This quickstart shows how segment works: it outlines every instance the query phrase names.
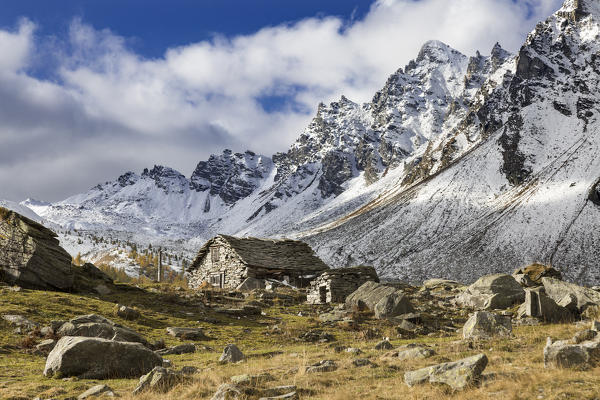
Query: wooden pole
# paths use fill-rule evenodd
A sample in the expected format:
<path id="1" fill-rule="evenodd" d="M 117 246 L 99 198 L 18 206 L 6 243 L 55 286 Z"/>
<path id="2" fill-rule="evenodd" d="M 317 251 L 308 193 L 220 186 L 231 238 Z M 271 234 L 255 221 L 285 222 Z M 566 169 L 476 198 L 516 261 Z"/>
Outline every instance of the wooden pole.
<path id="1" fill-rule="evenodd" d="M 161 282 L 162 278 L 162 251 L 161 247 L 159 247 L 159 251 L 158 264 L 157 282 Z"/>

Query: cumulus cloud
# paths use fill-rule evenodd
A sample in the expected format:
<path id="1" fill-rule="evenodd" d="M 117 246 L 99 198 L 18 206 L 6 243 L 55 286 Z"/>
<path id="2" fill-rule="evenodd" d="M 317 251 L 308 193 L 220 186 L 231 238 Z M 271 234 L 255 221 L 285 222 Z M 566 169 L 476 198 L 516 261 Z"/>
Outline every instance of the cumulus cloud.
<path id="1" fill-rule="evenodd" d="M 15 30 L 0 30 L 0 138 L 0 198 L 19 200 L 30 196 L 51 200 L 57 200 L 114 177 L 126 170 L 139 170 L 154 163 L 172 166 L 189 176 L 198 161 L 227 147 L 237 150 L 250 149 L 268 155 L 286 149 L 308 123 L 319 101 L 330 102 L 343 94 L 357 102 L 367 102 L 384 83 L 388 75 L 415 57 L 422 43 L 431 39 L 441 40 L 470 56 L 477 50 L 487 54 L 497 40 L 510 51 L 516 51 L 535 24 L 560 6 L 560 0 L 378 0 L 364 18 L 345 20 L 335 17 L 317 17 L 266 28 L 249 35 L 230 37 L 216 36 L 207 41 L 166 49 L 163 58 L 148 59 L 132 51 L 123 37 L 107 29 L 97 30 L 78 19 L 73 19 L 68 36 L 57 40 L 35 36 L 35 25 L 27 20 L 18 21 Z M 38 78 L 36 62 L 53 66 L 50 78 Z M 276 107 L 264 107 L 274 100 Z"/>

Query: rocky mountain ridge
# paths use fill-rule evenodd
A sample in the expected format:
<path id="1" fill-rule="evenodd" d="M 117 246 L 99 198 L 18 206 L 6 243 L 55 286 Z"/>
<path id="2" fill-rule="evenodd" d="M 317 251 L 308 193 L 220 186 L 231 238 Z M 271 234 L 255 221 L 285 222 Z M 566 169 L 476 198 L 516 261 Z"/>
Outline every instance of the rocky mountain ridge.
<path id="1" fill-rule="evenodd" d="M 131 173 L 63 201 L 34 209 L 40 216 L 61 226 L 115 233 L 144 241 L 172 240 L 191 251 L 215 233 L 261 236 L 292 236 L 306 238 L 332 266 L 372 264 L 383 276 L 415 280 L 438 274 L 467 281 L 483 272 L 505 271 L 535 261 L 552 263 L 565 270 L 567 278 L 587 282 L 600 280 L 594 266 L 598 238 L 592 223 L 598 216 L 598 166 L 594 156 L 600 144 L 595 134 L 598 130 L 600 62 L 598 51 L 600 5 L 597 0 L 569 0 L 555 14 L 537 25 L 515 57 L 496 45 L 489 56 L 466 56 L 438 41 L 426 42 L 416 59 L 392 75 L 369 103 L 360 105 L 342 96 L 339 101 L 319 105 L 316 116 L 287 152 L 275 154 L 272 159 L 249 152 L 233 154 L 230 150 L 199 163 L 190 179 L 167 167 L 156 167 L 139 175 Z"/>

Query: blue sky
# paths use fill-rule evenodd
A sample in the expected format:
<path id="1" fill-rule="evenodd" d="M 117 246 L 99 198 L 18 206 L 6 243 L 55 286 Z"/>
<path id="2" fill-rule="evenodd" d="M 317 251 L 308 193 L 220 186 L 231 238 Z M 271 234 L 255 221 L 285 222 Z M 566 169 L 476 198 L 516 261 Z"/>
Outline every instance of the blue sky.
<path id="1" fill-rule="evenodd" d="M 425 41 L 437 38 L 469 56 L 478 50 L 487 55 L 496 42 L 515 53 L 531 29 L 560 6 L 562 0 L 387 0 L 366 1 L 262 0 L 166 1 L 148 0 L 59 0 L 51 1 L 3 1 L 0 16 L 0 188 L 0 199 L 18 201 L 28 197 L 56 201 L 132 170 L 138 172 L 155 164 L 167 165 L 189 175 L 199 161 L 228 147 L 239 152 L 247 149 L 270 156 L 276 151 L 285 151 L 312 118 L 319 102 L 333 102 L 343 94 L 357 103 L 368 102 L 391 74 L 415 57 Z"/>

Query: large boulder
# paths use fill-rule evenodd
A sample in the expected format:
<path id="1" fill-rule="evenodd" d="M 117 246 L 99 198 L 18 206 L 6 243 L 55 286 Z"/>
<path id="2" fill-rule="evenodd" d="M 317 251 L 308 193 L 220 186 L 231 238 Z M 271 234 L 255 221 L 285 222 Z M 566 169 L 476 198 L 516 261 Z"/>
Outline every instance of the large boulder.
<path id="1" fill-rule="evenodd" d="M 55 233 L 40 224 L 12 211 L 0 207 L 0 280 L 6 282 L 28 288 L 66 291 L 73 289 L 74 275 L 71 256 L 60 246 Z"/>
<path id="2" fill-rule="evenodd" d="M 476 282 L 472 284 L 462 293 L 456 297 L 455 301 L 460 306 L 481 310 L 494 309 L 505 309 L 510 307 L 514 304 L 521 303 L 525 300 L 525 292 L 521 285 L 517 282 L 513 276 L 505 274 L 494 274 L 481 277 Z"/>
<path id="3" fill-rule="evenodd" d="M 537 263 L 535 263 L 526 267 L 517 269 L 513 272 L 513 276 L 520 275 L 526 276 L 526 280 L 532 284 L 537 285 L 542 285 L 541 279 L 545 277 L 554 278 L 560 280 L 563 278 L 560 272 L 552 267 Z"/>
<path id="4" fill-rule="evenodd" d="M 239 362 L 245 360 L 245 356 L 238 347 L 234 344 L 228 344 L 224 349 L 222 354 L 219 359 L 220 362 L 233 363 Z"/>
<path id="5" fill-rule="evenodd" d="M 468 339 L 487 339 L 499 336 L 510 336 L 512 333 L 512 326 L 511 317 L 484 311 L 477 311 L 468 319 L 463 328 L 463 338 Z"/>
<path id="6" fill-rule="evenodd" d="M 106 339 L 125 342 L 136 342 L 148 346 L 147 340 L 138 333 L 128 328 L 122 326 L 102 316 L 93 314 L 76 317 L 61 325 L 56 333 L 58 337 L 72 336 L 93 337 Z"/>
<path id="7" fill-rule="evenodd" d="M 567 368 L 585 368 L 597 365 L 600 358 L 600 341 L 595 340 L 585 341 L 577 344 L 567 340 L 562 340 L 554 342 L 549 337 L 543 352 L 544 358 L 544 364 L 546 368 L 550 367 Z"/>
<path id="8" fill-rule="evenodd" d="M 552 278 L 542 278 L 542 281 L 546 294 L 558 304 L 567 308 L 574 308 L 578 312 L 583 312 L 588 306 L 600 305 L 600 292 L 571 283 Z"/>
<path id="9" fill-rule="evenodd" d="M 57 374 L 64 377 L 71 376 L 76 376 L 83 379 L 109 379 L 137 377 L 147 373 L 157 366 L 161 366 L 163 362 L 161 357 L 139 343 L 114 341 L 100 338 L 78 337 L 62 337 L 47 357 L 44 373 L 45 376 L 53 376 Z"/>
<path id="10" fill-rule="evenodd" d="M 414 312 L 414 309 L 407 296 L 400 290 L 394 287 L 378 283 L 371 281 L 367 281 L 346 298 L 345 305 L 347 309 L 351 309 L 355 308 L 362 309 L 367 309 L 373 311 L 376 318 L 387 318 Z"/>
<path id="11" fill-rule="evenodd" d="M 485 354 L 480 354 L 453 362 L 444 363 L 412 371 L 406 372 L 404 376 L 405 383 L 409 386 L 426 383 L 438 383 L 445 384 L 455 389 L 462 389 L 469 385 L 477 384 L 481 378 L 481 374 L 487 365 L 488 360 Z"/>
<path id="12" fill-rule="evenodd" d="M 518 308 L 518 317 L 521 318 L 526 316 L 538 318 L 548 322 L 564 322 L 573 320 L 573 315 L 568 308 L 562 306 L 556 303 L 553 299 L 546 295 L 543 287 L 540 287 L 532 289 L 526 289 L 525 302 Z"/>

